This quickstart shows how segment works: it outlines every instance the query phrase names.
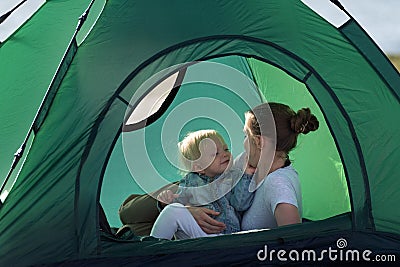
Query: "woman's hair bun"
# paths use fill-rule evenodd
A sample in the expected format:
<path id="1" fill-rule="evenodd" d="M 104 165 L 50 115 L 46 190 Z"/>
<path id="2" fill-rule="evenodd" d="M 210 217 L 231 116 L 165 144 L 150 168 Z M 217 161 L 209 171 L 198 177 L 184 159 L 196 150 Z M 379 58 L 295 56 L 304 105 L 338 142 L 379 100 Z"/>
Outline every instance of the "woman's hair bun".
<path id="1" fill-rule="evenodd" d="M 296 114 L 292 117 L 291 122 L 291 127 L 293 131 L 299 134 L 301 133 L 306 134 L 307 134 L 311 131 L 313 131 L 317 130 L 319 126 L 319 122 L 317 118 L 312 114 L 309 108 L 303 108 L 299 110 L 298 110 Z"/>

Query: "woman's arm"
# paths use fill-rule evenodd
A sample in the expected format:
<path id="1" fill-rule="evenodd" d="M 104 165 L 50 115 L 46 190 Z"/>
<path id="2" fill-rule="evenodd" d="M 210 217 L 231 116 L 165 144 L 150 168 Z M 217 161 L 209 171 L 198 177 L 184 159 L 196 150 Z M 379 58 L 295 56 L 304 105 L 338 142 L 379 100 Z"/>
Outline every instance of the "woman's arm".
<path id="1" fill-rule="evenodd" d="M 270 174 L 263 184 L 265 199 L 267 205 L 270 205 L 270 210 L 274 213 L 269 215 L 274 216 L 277 226 L 280 226 L 292 224 L 301 223 L 301 216 L 299 208 L 301 205 L 301 189 L 297 174 L 293 169 L 289 168 L 287 169 L 281 169 Z"/>
<path id="2" fill-rule="evenodd" d="M 281 203 L 277 205 L 274 213 L 277 224 L 279 226 L 294 224 L 301 223 L 300 217 L 299 214 L 297 207 L 291 204 L 285 203 Z"/>

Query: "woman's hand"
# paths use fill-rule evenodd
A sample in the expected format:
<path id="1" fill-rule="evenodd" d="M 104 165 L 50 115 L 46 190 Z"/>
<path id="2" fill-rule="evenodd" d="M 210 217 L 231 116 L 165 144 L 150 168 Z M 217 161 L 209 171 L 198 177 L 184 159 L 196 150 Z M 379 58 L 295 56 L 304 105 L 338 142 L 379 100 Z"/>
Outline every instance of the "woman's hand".
<path id="1" fill-rule="evenodd" d="M 171 203 L 173 200 L 179 196 L 179 194 L 175 194 L 170 190 L 164 190 L 157 196 L 157 200 L 164 206 Z"/>
<path id="2" fill-rule="evenodd" d="M 209 216 L 214 216 L 219 215 L 219 212 L 202 207 L 187 207 L 189 211 L 203 231 L 208 234 L 216 234 L 221 232 L 226 228 L 225 224 L 214 219 Z"/>

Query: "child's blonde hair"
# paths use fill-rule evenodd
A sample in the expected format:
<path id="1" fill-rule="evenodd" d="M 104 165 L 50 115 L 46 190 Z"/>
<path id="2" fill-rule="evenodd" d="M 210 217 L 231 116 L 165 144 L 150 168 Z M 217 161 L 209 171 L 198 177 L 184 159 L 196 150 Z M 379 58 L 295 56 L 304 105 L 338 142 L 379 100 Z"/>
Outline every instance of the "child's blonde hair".
<path id="1" fill-rule="evenodd" d="M 215 138 L 215 137 L 219 138 L 222 143 L 225 143 L 224 139 L 218 132 L 214 130 L 207 129 L 205 130 L 200 130 L 193 132 L 188 133 L 182 141 L 178 143 L 179 152 L 180 152 L 181 161 L 186 169 L 190 171 L 193 169 L 192 162 L 200 158 L 201 155 L 200 146 L 201 141 L 207 138 Z"/>

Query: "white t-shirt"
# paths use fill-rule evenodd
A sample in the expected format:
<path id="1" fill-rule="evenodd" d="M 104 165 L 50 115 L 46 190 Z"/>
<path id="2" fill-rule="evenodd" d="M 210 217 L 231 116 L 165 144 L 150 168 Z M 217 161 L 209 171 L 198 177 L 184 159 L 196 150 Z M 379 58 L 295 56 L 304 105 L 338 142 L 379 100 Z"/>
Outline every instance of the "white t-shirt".
<path id="1" fill-rule="evenodd" d="M 281 203 L 286 203 L 294 205 L 298 208 L 300 217 L 302 216 L 302 207 L 301 188 L 297 173 L 293 167 L 290 165 L 284 168 L 280 168 L 269 174 L 258 186 L 258 188 L 250 187 L 250 191 L 256 190 L 253 202 L 251 206 L 244 214 L 241 225 L 242 230 L 267 229 L 278 227 L 274 216 L 274 212 L 277 205 Z"/>

